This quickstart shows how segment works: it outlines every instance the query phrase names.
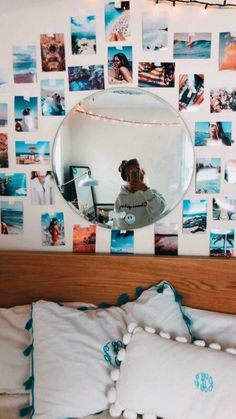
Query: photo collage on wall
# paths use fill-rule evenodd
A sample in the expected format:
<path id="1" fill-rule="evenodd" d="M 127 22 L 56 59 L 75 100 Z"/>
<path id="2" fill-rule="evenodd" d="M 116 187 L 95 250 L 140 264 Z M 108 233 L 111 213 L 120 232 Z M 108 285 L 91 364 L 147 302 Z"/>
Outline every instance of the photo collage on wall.
<path id="1" fill-rule="evenodd" d="M 51 163 L 53 135 L 49 138 L 42 135 L 43 127 L 58 120 L 58 127 L 70 109 L 68 96 L 74 100 L 80 91 L 88 95 L 96 91 L 121 85 L 126 85 L 148 90 L 164 98 L 172 95 L 175 108 L 179 112 L 190 129 L 195 147 L 195 154 L 193 190 L 180 202 L 181 214 L 177 223 L 159 220 L 154 225 L 154 255 L 179 255 L 179 242 L 191 236 L 196 241 L 208 236 L 209 256 L 235 256 L 234 245 L 234 230 L 231 222 L 236 219 L 236 194 L 232 188 L 236 181 L 235 135 L 236 87 L 235 77 L 236 65 L 236 32 L 230 32 L 228 26 L 220 32 L 215 29 L 213 33 L 194 22 L 191 29 L 174 21 L 170 5 L 150 5 L 148 1 L 139 9 L 139 20 L 135 21 L 135 1 L 104 0 L 98 9 L 80 5 L 64 18 L 65 25 L 61 28 L 57 25 L 39 30 L 37 42 L 30 37 L 27 44 L 20 39 L 10 47 L 11 67 L 0 65 L 0 192 L 1 234 L 23 234 L 27 227 L 26 221 L 23 229 L 24 210 L 27 204 L 31 206 L 31 213 L 37 206 L 41 211 L 41 217 L 38 221 L 41 236 L 38 247 L 53 246 L 66 246 L 65 231 L 69 222 L 62 211 L 56 207 L 56 185 Z M 72 249 L 75 253 L 96 253 L 96 225 L 83 226 L 81 221 L 66 232 L 71 235 Z M 135 230 L 111 230 L 109 246 L 111 254 L 134 254 L 135 242 Z M 94 205 L 98 223 L 109 227 L 113 223 L 110 217 L 113 207 L 111 203 L 98 204 Z M 5 94 L 13 91 L 13 115 Z M 218 76 L 218 83 L 210 80 L 211 71 Z M 216 49 L 218 53 L 217 65 L 212 66 Z M 14 136 L 10 133 L 13 122 Z M 221 221 L 229 224 L 221 227 Z M 225 76 L 229 75 L 227 84 Z M 101 30 L 101 15 L 103 20 Z"/>

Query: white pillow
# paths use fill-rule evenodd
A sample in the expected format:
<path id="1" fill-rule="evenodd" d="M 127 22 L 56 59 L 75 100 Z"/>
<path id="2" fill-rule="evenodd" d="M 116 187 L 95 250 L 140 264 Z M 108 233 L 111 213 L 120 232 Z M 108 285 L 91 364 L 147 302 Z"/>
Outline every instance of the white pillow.
<path id="1" fill-rule="evenodd" d="M 106 391 L 111 382 L 109 371 L 111 367 L 119 365 L 117 358 L 117 353 L 122 344 L 121 340 L 129 322 L 135 322 L 143 324 L 148 323 L 154 327 L 167 330 L 176 335 L 184 335 L 190 341 L 190 334 L 183 317 L 183 312 L 173 289 L 166 283 L 162 283 L 160 287 L 154 286 L 143 292 L 136 301 L 127 303 L 119 307 L 113 307 L 82 312 L 66 307 L 62 307 L 52 302 L 39 301 L 33 304 L 33 366 L 34 380 L 33 399 L 34 405 L 30 408 L 37 414 L 51 415 L 55 417 L 69 417 L 84 416 L 108 409 Z"/>
<path id="2" fill-rule="evenodd" d="M 154 333 L 149 333 L 141 329 L 125 337 L 128 346 L 119 352 L 118 359 L 124 359 L 119 369 L 112 372 L 113 379 L 117 380 L 116 387 L 110 388 L 108 394 L 109 400 L 113 403 L 110 408 L 110 414 L 117 417 L 123 410 L 123 416 L 129 419 L 135 419 L 137 413 L 149 419 L 159 416 L 170 419 L 220 419 L 224 418 L 235 419 L 236 415 L 236 355 L 206 347 L 186 343 L 182 343 L 162 337 Z M 199 345 L 203 345 L 205 341 L 197 341 Z"/>

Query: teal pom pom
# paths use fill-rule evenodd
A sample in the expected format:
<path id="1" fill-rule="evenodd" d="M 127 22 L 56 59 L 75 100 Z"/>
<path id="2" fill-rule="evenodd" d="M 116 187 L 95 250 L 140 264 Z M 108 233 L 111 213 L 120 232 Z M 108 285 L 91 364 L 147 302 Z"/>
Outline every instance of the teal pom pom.
<path id="1" fill-rule="evenodd" d="M 136 287 L 136 298 L 137 298 L 143 293 L 143 289 L 140 285 L 140 287 Z"/>
<path id="2" fill-rule="evenodd" d="M 33 345 L 32 344 L 28 346 L 23 352 L 24 356 L 26 356 L 26 357 L 30 355 L 33 349 Z"/>
<path id="3" fill-rule="evenodd" d="M 81 311 L 85 311 L 89 310 L 89 307 L 87 306 L 80 306 L 82 307 L 78 307 L 77 310 Z"/>
<path id="4" fill-rule="evenodd" d="M 28 406 L 28 407 L 20 409 L 19 414 L 20 417 L 25 417 L 29 415 L 34 413 L 34 411 L 33 406 Z"/>
<path id="5" fill-rule="evenodd" d="M 186 323 L 190 328 L 192 324 L 192 320 L 185 314 L 183 314 L 183 318 Z"/>
<path id="6" fill-rule="evenodd" d="M 182 304 L 183 296 L 181 294 L 175 293 L 175 301 L 180 304 Z"/>
<path id="7" fill-rule="evenodd" d="M 163 283 L 159 285 L 157 289 L 157 291 L 159 294 L 163 294 L 165 287 L 165 283 Z"/>
<path id="8" fill-rule="evenodd" d="M 25 388 L 25 390 L 31 390 L 33 387 L 34 381 L 34 377 L 32 376 L 30 377 L 28 377 L 30 378 L 26 380 L 23 384 Z"/>
<path id="9" fill-rule="evenodd" d="M 27 322 L 25 326 L 25 329 L 29 331 L 32 327 L 33 322 L 31 317 Z"/>
<path id="10" fill-rule="evenodd" d="M 118 298 L 118 299 L 117 301 L 119 306 L 120 306 L 128 302 L 129 300 L 129 296 L 126 294 L 121 294 Z"/>
<path id="11" fill-rule="evenodd" d="M 99 415 L 103 413 L 105 411 L 101 411 L 94 413 L 94 415 Z"/>
<path id="12" fill-rule="evenodd" d="M 105 309 L 110 307 L 110 304 L 105 302 L 103 302 L 99 304 L 98 307 L 102 309 Z M 99 414 L 102 412 L 97 413 Z"/>

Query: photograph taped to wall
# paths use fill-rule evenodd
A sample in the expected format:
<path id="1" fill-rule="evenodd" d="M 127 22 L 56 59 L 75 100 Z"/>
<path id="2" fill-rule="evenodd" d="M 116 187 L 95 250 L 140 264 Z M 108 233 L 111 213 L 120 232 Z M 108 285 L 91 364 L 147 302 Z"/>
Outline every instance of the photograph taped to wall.
<path id="1" fill-rule="evenodd" d="M 7 127 L 8 123 L 8 104 L 6 103 L 0 103 L 0 127 Z"/>
<path id="2" fill-rule="evenodd" d="M 75 55 L 81 54 L 85 55 L 90 54 L 96 54 L 96 19 L 95 15 L 87 15 L 85 10 L 79 9 L 78 17 L 71 17 L 71 40 L 72 54 L 77 54 Z"/>
<path id="3" fill-rule="evenodd" d="M 30 186 L 31 200 L 32 205 L 55 205 L 55 190 L 54 175 L 52 171 L 32 171 L 31 174 Z"/>
<path id="4" fill-rule="evenodd" d="M 196 158 L 196 193 L 220 193 L 221 169 L 221 158 Z"/>
<path id="5" fill-rule="evenodd" d="M 134 250 L 134 231 L 130 230 L 125 231 L 121 230 L 111 230 L 111 253 L 114 254 L 133 254 Z"/>
<path id="6" fill-rule="evenodd" d="M 9 90 L 10 78 L 9 68 L 0 68 L 0 92 L 7 92 Z"/>
<path id="7" fill-rule="evenodd" d="M 178 224 L 176 223 L 155 223 L 154 225 L 155 243 L 155 255 L 177 256 L 178 254 Z"/>
<path id="8" fill-rule="evenodd" d="M 211 54 L 211 33 L 174 33 L 174 58 L 185 59 L 197 59 L 210 58 Z"/>
<path id="9" fill-rule="evenodd" d="M 36 56 L 36 46 L 13 46 L 13 69 L 14 83 L 33 83 L 37 82 Z"/>
<path id="10" fill-rule="evenodd" d="M 218 146 L 220 145 L 231 146 L 233 142 L 232 137 L 232 121 L 226 121 L 206 122 L 195 121 L 195 146 Z"/>
<path id="11" fill-rule="evenodd" d="M 168 15 L 167 10 L 163 10 L 159 8 L 159 10 L 154 9 L 154 12 L 144 12 L 142 15 L 142 45 L 144 51 L 153 51 L 166 50 L 168 46 Z"/>
<path id="12" fill-rule="evenodd" d="M 108 47 L 108 84 L 119 84 L 132 83 L 133 79 L 132 78 L 132 46 L 124 46 L 119 48 L 113 47 Z"/>
<path id="13" fill-rule="evenodd" d="M 50 164 L 50 145 L 49 141 L 39 141 L 32 143 L 27 142 L 23 141 L 17 141 L 15 142 L 16 164 L 33 164 L 46 165 Z"/>
<path id="14" fill-rule="evenodd" d="M 226 220 L 224 221 L 236 220 L 236 198 L 234 198 L 227 196 L 217 196 L 213 198 L 212 205 L 212 212 L 213 220 L 217 221 Z"/>
<path id="15" fill-rule="evenodd" d="M 154 87 L 174 87 L 175 83 L 175 63 L 168 63 L 160 62 L 162 63 L 148 62 L 139 62 L 138 67 L 138 86 L 143 88 Z"/>
<path id="16" fill-rule="evenodd" d="M 236 182 L 236 160 L 232 159 L 226 161 L 225 168 L 224 181 L 227 183 L 231 184 L 235 184 Z"/>
<path id="17" fill-rule="evenodd" d="M 52 79 L 48 80 L 41 80 L 41 108 L 43 116 L 61 116 L 65 115 L 65 101 L 64 84 L 64 80 L 60 79 Z"/>
<path id="18" fill-rule="evenodd" d="M 0 202 L 1 222 L 1 233 L 4 234 L 23 234 L 23 202 L 19 201 L 12 202 L 6 201 L 2 201 Z"/>
<path id="19" fill-rule="evenodd" d="M 14 173 L 12 174 L 0 173 L 0 196 L 26 196 L 27 194 L 26 173 Z"/>
<path id="20" fill-rule="evenodd" d="M 222 231 L 215 229 L 210 231 L 210 256 L 217 257 L 230 257 L 234 256 L 234 238 L 235 234 L 233 229 L 230 229 L 222 232 Z"/>
<path id="21" fill-rule="evenodd" d="M 38 130 L 38 97 L 33 97 L 15 96 L 15 101 L 14 105 L 15 111 L 15 130 L 18 132 L 30 132 Z"/>
<path id="22" fill-rule="evenodd" d="M 48 214 L 50 213 L 45 213 L 41 215 L 41 224 L 42 244 L 44 246 L 58 246 L 65 245 L 64 221 L 64 214 L 61 212 L 54 212 L 56 213 Z"/>
<path id="23" fill-rule="evenodd" d="M 64 34 L 60 33 L 56 33 L 52 34 L 41 34 L 40 37 L 41 56 L 42 68 L 42 72 L 61 71 L 65 71 L 65 53 L 64 38 Z"/>
<path id="24" fill-rule="evenodd" d="M 73 228 L 73 252 L 76 253 L 95 253 L 96 237 L 96 226 L 91 224 L 89 227 L 84 227 L 80 225 L 74 225 Z"/>
<path id="25" fill-rule="evenodd" d="M 219 35 L 219 69 L 220 71 L 225 70 L 236 70 L 236 31 L 233 35 L 229 32 L 221 32 Z"/>
<path id="26" fill-rule="evenodd" d="M 106 41 L 111 42 L 117 42 L 128 41 L 130 37 L 131 33 L 130 24 L 130 1 L 111 1 L 107 0 L 105 7 L 105 27 Z"/>
<path id="27" fill-rule="evenodd" d="M 88 65 L 86 66 L 78 66 L 68 67 L 69 90 L 72 91 L 97 90 L 101 90 L 104 89 L 104 65 Z"/>
<path id="28" fill-rule="evenodd" d="M 197 111 L 200 106 L 204 100 L 204 74 L 183 74 L 179 76 L 179 111 Z"/>
<path id="29" fill-rule="evenodd" d="M 182 228 L 183 234 L 196 233 L 205 233 L 207 226 L 207 200 L 183 200 L 183 219 Z"/>
<path id="30" fill-rule="evenodd" d="M 0 168 L 8 168 L 9 166 L 8 149 L 8 134 L 4 133 L 0 133 Z"/>
<path id="31" fill-rule="evenodd" d="M 226 111 L 236 111 L 236 88 L 215 88 L 210 90 L 210 112 L 213 113 L 218 113 Z"/>

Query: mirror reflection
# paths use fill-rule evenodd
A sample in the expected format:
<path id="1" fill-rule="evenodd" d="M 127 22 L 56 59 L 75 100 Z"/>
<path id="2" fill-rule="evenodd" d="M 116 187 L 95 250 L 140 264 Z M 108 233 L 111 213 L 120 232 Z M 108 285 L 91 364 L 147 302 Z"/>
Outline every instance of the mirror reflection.
<path id="1" fill-rule="evenodd" d="M 85 98 L 72 109 L 63 121 L 57 133 L 53 148 L 53 167 L 56 180 L 59 190 L 70 206 L 81 216 L 90 222 L 97 223 L 109 228 L 127 230 L 146 226 L 160 219 L 172 210 L 181 200 L 189 185 L 192 175 L 194 158 L 192 141 L 188 131 L 183 121 L 177 112 L 165 101 L 152 93 L 136 88 L 117 87 L 97 92 Z"/>

